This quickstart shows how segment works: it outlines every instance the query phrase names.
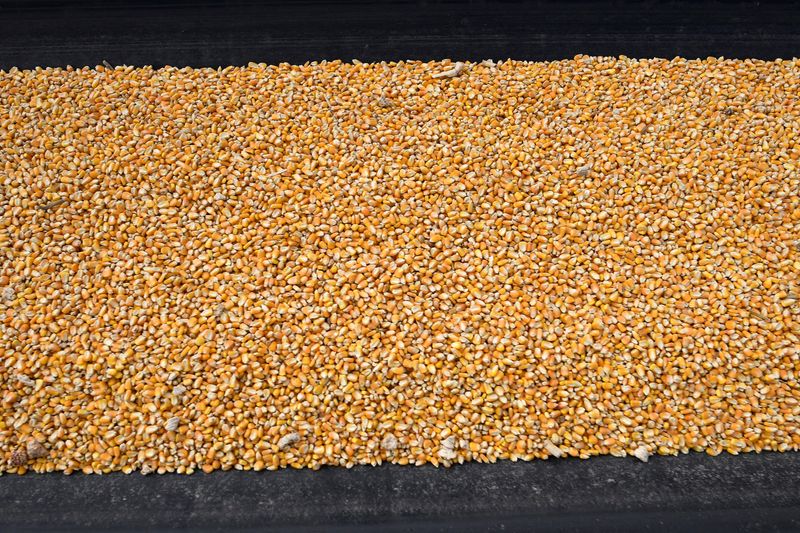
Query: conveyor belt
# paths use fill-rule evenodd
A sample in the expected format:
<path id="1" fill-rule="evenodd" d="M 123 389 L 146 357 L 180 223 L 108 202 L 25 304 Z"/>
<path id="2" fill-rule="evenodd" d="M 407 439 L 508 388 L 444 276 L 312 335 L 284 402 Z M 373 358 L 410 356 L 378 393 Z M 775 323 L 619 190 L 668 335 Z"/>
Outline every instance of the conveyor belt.
<path id="1" fill-rule="evenodd" d="M 630 458 L 601 457 L 585 461 L 573 460 L 464 465 L 449 469 L 388 466 L 266 472 L 217 472 L 210 475 L 124 476 L 45 475 L 3 476 L 0 480 L 0 530 L 47 529 L 197 530 L 260 529 L 270 524 L 278 529 L 344 531 L 375 529 L 428 531 L 541 530 L 800 530 L 800 455 L 768 453 L 712 457 L 701 454 L 653 458 L 647 465 Z M 97 64 L 105 60 L 113 64 L 201 66 L 343 58 L 363 61 L 450 58 L 479 60 L 484 58 L 557 59 L 578 54 L 652 56 L 785 58 L 800 55 L 800 10 L 793 4 L 606 2 L 230 2 L 223 6 L 210 2 L 0 1 L 0 68 Z"/>

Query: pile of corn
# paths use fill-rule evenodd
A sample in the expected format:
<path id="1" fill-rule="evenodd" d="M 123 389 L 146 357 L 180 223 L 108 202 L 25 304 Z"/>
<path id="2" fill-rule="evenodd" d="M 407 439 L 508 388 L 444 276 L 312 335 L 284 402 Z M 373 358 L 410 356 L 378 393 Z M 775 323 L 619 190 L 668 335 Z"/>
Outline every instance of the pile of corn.
<path id="1" fill-rule="evenodd" d="M 800 61 L 644 60 L 583 57 L 550 63 L 322 63 L 218 69 L 104 67 L 0 71 L 0 471 L 177 472 L 382 463 L 432 464 L 566 456 L 674 454 L 698 449 L 709 453 L 800 450 Z"/>

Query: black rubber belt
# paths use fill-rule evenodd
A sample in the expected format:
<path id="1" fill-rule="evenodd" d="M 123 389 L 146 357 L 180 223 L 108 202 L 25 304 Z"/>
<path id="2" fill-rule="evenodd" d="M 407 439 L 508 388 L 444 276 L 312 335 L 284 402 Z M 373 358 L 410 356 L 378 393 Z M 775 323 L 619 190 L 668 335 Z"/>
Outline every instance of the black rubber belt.
<path id="1" fill-rule="evenodd" d="M 160 0 L 0 0 L 0 68 L 47 66 L 95 66 L 105 60 L 112 64 L 194 66 L 242 65 L 251 61 L 272 63 L 332 59 L 372 61 L 409 59 L 514 59 L 545 60 L 569 58 L 577 54 L 626 55 L 633 57 L 698 57 L 717 56 L 770 59 L 800 55 L 800 10 L 797 5 L 747 2 L 669 2 L 549 1 L 545 2 L 449 1 L 264 1 L 251 0 L 235 2 Z"/>
<path id="2" fill-rule="evenodd" d="M 216 530 L 273 528 L 282 530 L 357 531 L 376 529 L 383 531 L 497 531 L 502 527 L 507 531 L 629 531 L 684 530 L 689 531 L 800 530 L 800 453 L 773 453 L 711 456 L 695 453 L 674 457 L 653 456 L 646 465 L 634 458 L 599 457 L 588 460 L 569 459 L 487 464 L 470 463 L 449 468 L 397 466 L 287 470 L 254 472 L 232 471 L 190 475 L 46 475 L 4 476 L 0 479 L 0 529 L 11 532 L 23 529 L 88 529 L 161 530 L 182 528 Z"/>
<path id="3" fill-rule="evenodd" d="M 586 461 L 570 460 L 464 465 L 448 469 L 385 466 L 253 473 L 233 471 L 189 476 L 50 475 L 3 476 L 0 480 L 0 530 L 161 530 L 188 528 L 193 530 L 272 529 L 328 531 L 494 531 L 502 528 L 507 531 L 800 530 L 800 453 L 708 456 L 701 454 L 654 458 L 646 465 L 632 458 L 599 457 Z M 579 53 L 639 57 L 688 57 L 789 58 L 800 55 L 800 9 L 790 3 L 526 2 L 232 2 L 140 1 L 0 0 L 0 68 L 101 64 L 218 66 L 251 62 L 297 62 L 338 58 L 370 61 L 406 59 L 564 59 Z"/>

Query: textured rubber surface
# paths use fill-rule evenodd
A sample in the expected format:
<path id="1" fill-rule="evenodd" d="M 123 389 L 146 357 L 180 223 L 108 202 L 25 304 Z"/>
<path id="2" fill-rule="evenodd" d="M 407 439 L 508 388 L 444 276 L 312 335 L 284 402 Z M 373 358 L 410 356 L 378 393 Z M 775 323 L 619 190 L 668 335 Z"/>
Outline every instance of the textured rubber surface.
<path id="1" fill-rule="evenodd" d="M 8 531 L 43 528 L 143 530 L 177 528 L 256 529 L 269 525 L 277 529 L 341 531 L 376 529 L 391 531 L 492 531 L 504 526 L 506 531 L 612 530 L 617 531 L 698 530 L 800 530 L 800 455 L 775 453 L 710 456 L 695 453 L 674 457 L 653 457 L 647 465 L 633 458 L 600 457 L 584 461 L 573 459 L 485 464 L 470 463 L 448 469 L 394 466 L 252 472 L 229 471 L 188 476 L 172 475 L 44 475 L 4 476 L 0 481 L 0 529 Z"/>
<path id="2" fill-rule="evenodd" d="M 0 68 L 46 66 L 94 66 L 106 60 L 113 64 L 193 66 L 235 65 L 252 62 L 303 62 L 308 60 L 357 58 L 363 61 L 415 59 L 558 59 L 583 54 L 641 57 L 698 57 L 717 56 L 770 59 L 800 55 L 800 10 L 793 4 L 710 2 L 650 2 L 566 1 L 562 2 L 438 1 L 263 1 L 225 2 L 168 0 L 99 1 L 77 0 L 0 0 Z"/>

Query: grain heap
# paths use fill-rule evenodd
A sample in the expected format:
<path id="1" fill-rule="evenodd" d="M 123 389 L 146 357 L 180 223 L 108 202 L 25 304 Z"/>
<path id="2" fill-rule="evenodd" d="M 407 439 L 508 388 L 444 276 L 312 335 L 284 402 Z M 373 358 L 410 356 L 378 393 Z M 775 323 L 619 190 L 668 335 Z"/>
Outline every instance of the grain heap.
<path id="1" fill-rule="evenodd" d="M 701 450 L 709 453 L 800 449 L 800 61 L 640 60 L 583 57 L 550 63 L 329 63 L 216 69 L 107 67 L 0 71 L 0 471 L 182 472 L 393 462 L 411 464 L 637 453 L 636 457 Z"/>

